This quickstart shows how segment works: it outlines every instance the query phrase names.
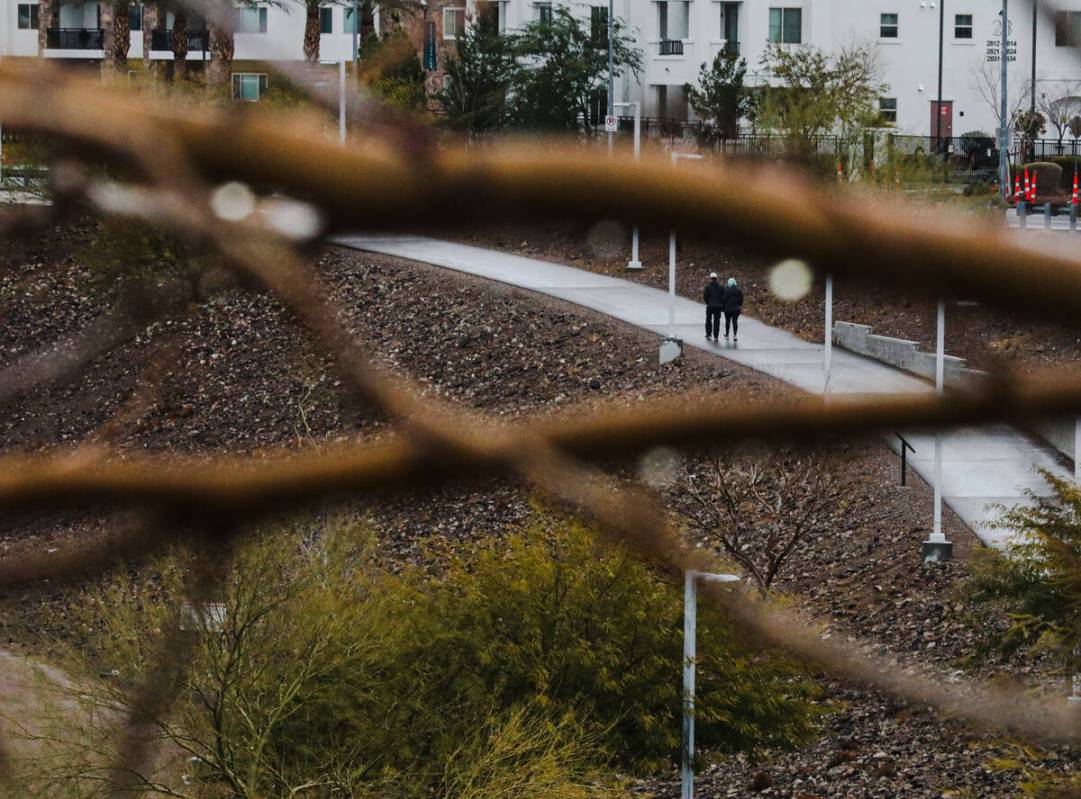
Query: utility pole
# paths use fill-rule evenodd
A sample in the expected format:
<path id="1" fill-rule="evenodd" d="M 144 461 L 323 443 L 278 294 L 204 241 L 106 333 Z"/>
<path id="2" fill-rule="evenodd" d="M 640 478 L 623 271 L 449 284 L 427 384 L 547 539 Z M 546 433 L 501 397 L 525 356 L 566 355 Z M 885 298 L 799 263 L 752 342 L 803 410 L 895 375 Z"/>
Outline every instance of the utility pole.
<path id="1" fill-rule="evenodd" d="M 345 144 L 347 135 L 346 126 L 346 63 L 344 59 L 339 62 L 339 136 L 341 144 Z"/>
<path id="2" fill-rule="evenodd" d="M 1036 109 L 1036 71 L 1037 55 L 1036 51 L 1037 43 L 1037 25 L 1039 13 L 1038 4 L 1040 0 L 1033 0 L 1032 35 L 1031 76 L 1031 89 L 1030 112 L 1034 114 Z"/>
<path id="3" fill-rule="evenodd" d="M 607 116 L 614 116 L 614 0 L 608 0 L 607 27 L 608 51 L 608 77 L 607 100 Z M 614 133 L 607 132 L 609 156 L 613 151 Z"/>
<path id="4" fill-rule="evenodd" d="M 824 326 L 825 330 L 824 339 L 824 383 L 823 394 L 828 394 L 830 382 L 832 363 L 832 344 L 833 290 L 833 279 L 831 273 L 827 273 L 825 280 L 825 319 Z"/>
<path id="5" fill-rule="evenodd" d="M 1000 77 L 1001 83 L 1000 96 L 1000 126 L 999 137 L 1000 177 L 1001 189 L 1003 198 L 1008 200 L 1009 194 L 1009 149 L 1007 90 L 1008 25 L 1008 0 L 1002 0 L 1002 12 L 1000 63 Z"/>
<path id="6" fill-rule="evenodd" d="M 937 112 L 936 129 L 939 147 L 942 151 L 943 163 L 943 171 L 944 183 L 948 178 L 948 144 L 944 144 L 942 134 L 944 110 L 943 105 L 943 64 L 944 30 L 944 14 L 945 0 L 940 0 L 939 5 L 940 14 L 939 29 L 938 69 L 937 82 Z"/>

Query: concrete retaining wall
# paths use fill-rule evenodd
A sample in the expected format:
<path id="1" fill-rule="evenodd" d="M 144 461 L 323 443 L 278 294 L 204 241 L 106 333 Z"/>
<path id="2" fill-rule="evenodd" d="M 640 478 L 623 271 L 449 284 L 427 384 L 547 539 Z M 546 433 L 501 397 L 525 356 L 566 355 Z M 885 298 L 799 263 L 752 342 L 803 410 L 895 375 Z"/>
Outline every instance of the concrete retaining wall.
<path id="1" fill-rule="evenodd" d="M 935 354 L 919 350 L 917 342 L 874 334 L 872 326 L 843 322 L 835 322 L 833 332 L 833 341 L 835 345 L 878 361 L 916 374 L 931 380 L 935 379 Z M 1075 457 L 1074 447 L 1075 421 L 1073 416 L 1039 421 L 1033 424 L 1033 428 L 1053 447 L 1071 459 Z M 947 386 L 962 387 L 987 377 L 987 373 L 977 370 L 969 369 L 963 359 L 946 355 L 944 361 L 944 379 Z"/>

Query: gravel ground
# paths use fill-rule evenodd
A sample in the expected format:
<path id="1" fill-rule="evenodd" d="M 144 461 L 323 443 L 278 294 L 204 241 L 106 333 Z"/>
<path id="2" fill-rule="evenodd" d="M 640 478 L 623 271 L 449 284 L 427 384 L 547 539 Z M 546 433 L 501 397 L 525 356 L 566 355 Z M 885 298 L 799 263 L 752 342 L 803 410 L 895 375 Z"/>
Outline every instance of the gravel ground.
<path id="1" fill-rule="evenodd" d="M 629 255 L 629 233 L 603 224 L 588 229 L 570 225 L 548 227 L 542 231 L 511 226 L 457 238 L 465 242 L 568 264 L 666 289 L 667 285 L 667 231 L 643 229 L 639 256 L 647 268 L 640 272 L 627 272 L 624 268 Z M 951 303 L 947 309 L 946 348 L 949 355 L 966 358 L 973 368 L 1011 367 L 1020 369 L 1075 364 L 1081 357 L 1081 336 L 1078 332 L 976 305 Z M 710 271 L 737 278 L 745 293 L 745 312 L 758 320 L 787 330 L 809 341 L 822 341 L 824 326 L 824 289 L 819 282 L 804 299 L 793 303 L 779 300 L 767 288 L 767 274 L 772 263 L 750 255 L 733 246 L 722 248 L 678 240 L 677 292 L 698 301 Z M 934 350 L 936 326 L 936 303 L 917 296 L 861 284 L 853 286 L 838 278 L 834 286 L 834 320 L 871 325 L 876 333 L 917 341 L 929 352 Z"/>
<path id="2" fill-rule="evenodd" d="M 384 419 L 344 397 L 338 378 L 285 311 L 264 295 L 232 288 L 161 322 L 92 364 L 76 381 L 37 390 L 4 408 L 0 444 L 6 451 L 34 451 L 104 439 L 126 449 L 187 452 L 254 451 L 306 442 L 382 436 Z M 326 247 L 314 257 L 325 287 L 340 303 L 348 328 L 385 365 L 408 373 L 436 395 L 504 417 L 547 412 L 570 404 L 617 397 L 632 404 L 686 388 L 713 390 L 725 401 L 744 403 L 788 389 L 749 370 L 692 351 L 678 364 L 658 366 L 655 337 L 563 303 L 419 264 Z M 905 490 L 898 486 L 897 459 L 877 440 L 845 445 L 830 462 L 858 498 L 842 523 L 813 548 L 800 549 L 780 575 L 779 584 L 806 611 L 827 621 L 829 635 L 855 636 L 900 659 L 930 660 L 950 671 L 971 654 L 979 636 L 954 595 L 976 539 L 948 512 L 947 530 L 956 543 L 956 562 L 924 567 L 918 557 L 932 508 L 929 488 L 915 479 Z M 736 758 L 712 768 L 703 778 L 702 796 L 933 797 L 953 788 L 966 788 L 971 796 L 1015 796 L 1012 778 L 985 768 L 997 740 L 867 691 L 824 679 L 827 697 L 841 704 L 820 742 L 757 764 Z M 87 267 L 69 254 L 95 232 L 91 224 L 7 253 L 0 279 L 0 366 L 86 326 L 101 309 L 101 297 L 84 296 Z M 376 525 L 390 559 L 415 558 L 421 544 L 435 537 L 455 546 L 522 521 L 530 512 L 529 498 L 513 484 L 500 484 L 482 491 L 447 488 L 428 497 L 369 503 L 362 509 Z M 26 547 L 62 547 L 71 537 L 97 535 L 114 517 L 89 514 L 4 520 L 0 526 L 0 553 L 9 557 Z M 0 630 L 11 645 L 31 643 L 34 629 L 63 630 L 63 596 L 47 588 L 0 597 Z M 1019 663 L 992 657 L 975 665 L 979 673 L 1023 674 Z M 669 797 L 679 790 L 673 781 L 637 784 L 636 790 Z M 154 375 L 163 377 L 160 389 L 151 389 Z"/>

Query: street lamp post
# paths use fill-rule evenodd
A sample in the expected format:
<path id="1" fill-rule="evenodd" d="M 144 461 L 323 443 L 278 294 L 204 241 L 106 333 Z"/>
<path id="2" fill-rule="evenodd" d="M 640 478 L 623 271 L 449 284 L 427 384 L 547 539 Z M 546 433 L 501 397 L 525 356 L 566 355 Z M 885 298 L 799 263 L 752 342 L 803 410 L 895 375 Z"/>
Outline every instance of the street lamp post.
<path id="1" fill-rule="evenodd" d="M 942 530 L 942 476 L 943 444 L 941 432 L 936 432 L 934 440 L 934 489 L 933 528 L 928 540 L 922 543 L 922 553 L 924 562 L 949 560 L 952 556 L 952 542 L 948 541 Z M 939 300 L 937 310 L 936 351 L 936 391 L 941 395 L 944 391 L 944 334 L 945 304 L 944 300 Z"/>
<path id="2" fill-rule="evenodd" d="M 831 375 L 832 357 L 833 279 L 831 273 L 827 273 L 825 279 L 824 358 L 824 386 L 823 393 L 828 395 Z"/>
<path id="3" fill-rule="evenodd" d="M 346 90 L 345 86 L 346 82 L 346 64 L 344 60 L 339 60 L 339 133 L 340 143 L 345 144 L 346 140 Z"/>
<path id="4" fill-rule="evenodd" d="M 1008 40 L 1008 0 L 1002 0 L 1002 12 L 1000 62 L 1000 127 L 999 134 L 1000 182 L 1003 199 L 1009 200 L 1009 180 L 1008 135 L 1007 74 Z"/>
<path id="5" fill-rule="evenodd" d="M 696 666 L 696 642 L 697 586 L 698 581 L 722 583 L 734 583 L 741 579 L 735 575 L 692 571 L 685 572 L 684 613 L 683 669 L 682 760 L 681 777 L 681 799 L 693 799 L 694 789 L 694 709 Z"/>
<path id="6" fill-rule="evenodd" d="M 662 340 L 660 351 L 660 362 L 664 364 L 679 358 L 682 353 L 682 343 L 676 335 L 675 324 L 676 274 L 676 234 L 674 229 L 671 229 L 669 239 L 668 321 L 669 335 Z M 702 155 L 695 153 L 685 153 L 672 151 L 671 156 L 672 164 L 675 168 L 679 159 L 702 160 Z"/>
<path id="7" fill-rule="evenodd" d="M 633 141 L 634 157 L 636 162 L 640 160 L 641 112 L 641 102 L 618 102 L 613 103 L 613 107 L 632 107 L 634 111 L 634 124 Z M 626 269 L 630 271 L 641 270 L 643 266 L 639 258 L 639 226 L 635 223 L 632 234 L 632 248 L 631 259 L 627 264 Z"/>

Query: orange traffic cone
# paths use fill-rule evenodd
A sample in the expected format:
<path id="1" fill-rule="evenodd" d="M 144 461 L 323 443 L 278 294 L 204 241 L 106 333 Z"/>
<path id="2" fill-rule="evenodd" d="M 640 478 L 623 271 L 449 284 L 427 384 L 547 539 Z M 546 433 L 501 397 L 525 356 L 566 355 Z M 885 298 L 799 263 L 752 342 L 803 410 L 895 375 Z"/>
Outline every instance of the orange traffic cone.
<path id="1" fill-rule="evenodd" d="M 1072 196 L 1071 201 L 1072 205 L 1077 206 L 1079 202 L 1079 185 L 1077 168 L 1075 164 L 1075 170 L 1073 178 Z"/>
<path id="2" fill-rule="evenodd" d="M 842 163 L 840 159 L 838 159 L 837 164 L 837 178 L 838 182 L 843 182 L 844 178 Z"/>
<path id="3" fill-rule="evenodd" d="M 1024 200 L 1030 200 L 1031 192 L 1030 183 L 1029 172 L 1027 167 L 1025 167 L 1024 172 Z"/>
<path id="4" fill-rule="evenodd" d="M 1034 203 L 1037 199 L 1037 185 L 1036 174 L 1034 170 L 1031 178 L 1030 189 L 1030 201 Z"/>
<path id="5" fill-rule="evenodd" d="M 1022 201 L 1023 198 L 1021 192 L 1020 173 L 1015 171 L 1014 199 L 1015 203 Z"/>

